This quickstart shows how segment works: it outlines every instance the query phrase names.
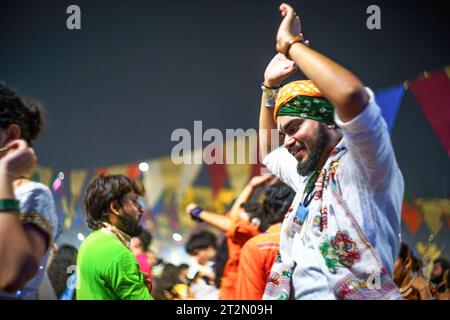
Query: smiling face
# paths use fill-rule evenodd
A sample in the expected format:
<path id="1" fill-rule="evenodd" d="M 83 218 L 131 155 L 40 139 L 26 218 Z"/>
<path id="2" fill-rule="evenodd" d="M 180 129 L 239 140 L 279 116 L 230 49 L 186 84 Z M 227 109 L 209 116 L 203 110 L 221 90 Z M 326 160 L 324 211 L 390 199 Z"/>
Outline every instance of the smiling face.
<path id="1" fill-rule="evenodd" d="M 278 126 L 280 134 L 280 141 L 297 160 L 298 162 L 297 170 L 300 175 L 306 176 L 315 170 L 320 169 L 319 166 L 328 152 L 332 148 L 331 139 L 328 130 L 325 124 L 317 121 L 300 117 L 284 116 L 280 116 L 278 119 Z"/>

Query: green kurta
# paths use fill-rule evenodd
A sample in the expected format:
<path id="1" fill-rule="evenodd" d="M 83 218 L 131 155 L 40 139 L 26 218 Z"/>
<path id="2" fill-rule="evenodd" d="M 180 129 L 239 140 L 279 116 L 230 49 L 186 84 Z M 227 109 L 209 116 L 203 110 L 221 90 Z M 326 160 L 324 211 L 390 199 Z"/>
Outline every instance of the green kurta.
<path id="1" fill-rule="evenodd" d="M 128 248 L 112 235 L 98 230 L 91 233 L 83 242 L 78 253 L 77 264 L 78 268 L 77 272 L 77 285 L 76 296 L 78 300 L 153 300 L 153 299 L 144 283 L 143 275 L 140 271 L 138 263 L 135 257 Z"/>

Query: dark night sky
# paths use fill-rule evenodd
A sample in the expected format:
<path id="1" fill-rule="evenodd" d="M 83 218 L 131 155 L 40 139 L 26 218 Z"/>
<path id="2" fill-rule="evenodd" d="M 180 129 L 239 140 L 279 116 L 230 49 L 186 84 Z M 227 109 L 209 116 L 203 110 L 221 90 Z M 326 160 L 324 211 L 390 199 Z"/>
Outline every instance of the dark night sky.
<path id="1" fill-rule="evenodd" d="M 203 120 L 203 128 L 257 128 L 261 82 L 265 66 L 274 53 L 275 34 L 280 20 L 277 9 L 279 2 L 267 1 L 128 1 L 18 1 L 2 2 L 0 13 L 0 81 L 42 102 L 47 110 L 47 130 L 36 146 L 41 166 L 52 166 L 56 170 L 106 166 L 120 163 L 135 162 L 169 154 L 175 144 L 170 141 L 171 132 L 177 128 L 193 129 L 193 120 Z M 315 48 L 341 63 L 360 76 L 364 83 L 376 91 L 415 77 L 424 70 L 432 70 L 450 64 L 450 34 L 448 30 L 448 16 L 428 1 L 332 1 L 304 0 L 293 3 L 303 22 L 304 32 Z M 399 163 L 405 177 L 406 192 L 416 196 L 446 197 L 449 193 L 450 169 L 448 157 L 411 94 L 407 93 L 403 101 L 393 134 L 393 141 Z M 66 7 L 77 3 L 82 9 L 82 31 L 69 31 L 66 27 Z M 366 7 L 377 3 L 382 9 L 382 30 L 370 31 L 366 28 Z"/>

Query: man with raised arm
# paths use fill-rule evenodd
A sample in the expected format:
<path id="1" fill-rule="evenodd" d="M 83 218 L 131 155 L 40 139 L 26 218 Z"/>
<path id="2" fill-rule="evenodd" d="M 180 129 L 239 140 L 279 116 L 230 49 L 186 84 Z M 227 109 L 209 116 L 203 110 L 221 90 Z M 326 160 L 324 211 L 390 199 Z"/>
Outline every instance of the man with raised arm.
<path id="1" fill-rule="evenodd" d="M 276 41 L 277 55 L 269 64 L 265 73 L 260 120 L 260 148 L 265 156 L 263 161 L 270 171 L 296 191 L 296 196 L 290 209 L 284 220 L 280 236 L 280 255 L 272 269 L 263 299 L 399 299 L 398 289 L 391 279 L 394 263 L 399 251 L 400 215 L 404 189 L 404 181 L 396 161 L 387 126 L 371 90 L 365 87 L 357 77 L 346 69 L 308 46 L 301 33 L 300 20 L 291 6 L 282 3 L 280 10 L 283 19 L 279 28 Z M 280 83 L 294 73 L 297 66 L 309 80 L 291 82 L 278 90 Z M 282 146 L 267 154 L 272 149 L 274 129 L 278 129 Z"/>

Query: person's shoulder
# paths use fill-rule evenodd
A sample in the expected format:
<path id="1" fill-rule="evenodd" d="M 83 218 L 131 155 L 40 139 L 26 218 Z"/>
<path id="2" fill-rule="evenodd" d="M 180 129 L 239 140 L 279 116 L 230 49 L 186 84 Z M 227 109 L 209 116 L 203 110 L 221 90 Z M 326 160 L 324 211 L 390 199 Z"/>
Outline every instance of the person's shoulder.
<path id="1" fill-rule="evenodd" d="M 429 285 L 427 281 L 424 278 L 420 277 L 416 277 L 412 284 L 415 289 L 420 290 L 429 290 Z"/>
<path id="2" fill-rule="evenodd" d="M 31 195 L 42 195 L 48 198 L 53 200 L 53 196 L 51 191 L 48 186 L 45 185 L 39 182 L 31 181 L 31 180 L 24 183 L 18 187 L 16 188 L 15 192 L 19 198 L 24 197 Z"/>
<path id="3" fill-rule="evenodd" d="M 51 192 L 48 186 L 40 182 L 38 182 L 30 180 L 25 186 L 29 186 L 33 189 L 42 190 L 48 193 L 52 193 Z"/>
<path id="4" fill-rule="evenodd" d="M 51 236 L 55 240 L 57 239 L 61 231 L 60 219 L 56 211 L 55 202 L 51 190 L 45 185 L 41 183 L 29 180 L 26 180 L 16 187 L 14 191 L 15 197 L 19 200 L 22 223 L 33 223 Z"/>
<path id="5" fill-rule="evenodd" d="M 30 181 L 28 184 L 34 189 L 39 190 L 41 190 L 46 193 L 50 194 L 52 193 L 50 189 L 47 185 L 45 185 L 42 183 L 34 181 Z"/>
<path id="6" fill-rule="evenodd" d="M 240 222 L 236 223 L 236 225 L 234 235 L 234 240 L 238 242 L 243 242 L 242 245 L 252 238 L 260 234 L 259 227 L 247 220 L 241 220 Z"/>
<path id="7" fill-rule="evenodd" d="M 250 240 L 248 241 L 252 241 L 255 245 L 257 244 L 264 243 L 269 241 L 271 242 L 276 239 L 279 238 L 279 233 L 262 233 L 254 237 Z"/>
<path id="8" fill-rule="evenodd" d="M 21 208 L 26 211 L 37 210 L 46 216 L 51 214 L 52 218 L 56 215 L 54 198 L 52 193 L 50 189 L 45 185 L 38 182 L 30 181 L 21 185 L 15 189 L 15 195 L 21 203 Z"/>
<path id="9" fill-rule="evenodd" d="M 232 220 L 233 228 L 235 232 L 233 233 L 246 233 L 253 234 L 255 235 L 260 233 L 258 227 L 250 221 L 248 220 L 237 217 L 237 218 Z"/>
<path id="10" fill-rule="evenodd" d="M 248 250 L 252 251 L 256 251 L 263 250 L 271 248 L 278 248 L 279 246 L 279 234 L 273 233 L 262 233 L 248 240 L 244 246 Z"/>
<path id="11" fill-rule="evenodd" d="M 261 241 L 260 239 L 263 234 L 259 234 L 251 238 L 244 244 L 243 249 L 247 248 L 247 250 L 252 249 L 256 249 L 256 245 Z"/>
<path id="12" fill-rule="evenodd" d="M 106 251 L 114 250 L 118 253 L 122 251 L 122 249 L 126 249 L 123 244 L 112 235 L 106 233 L 99 230 L 95 230 L 87 236 L 81 245 L 80 250 L 83 248 L 90 248 L 94 247 L 97 248 L 94 253 L 96 254 L 100 254 Z"/>
<path id="13" fill-rule="evenodd" d="M 133 259 L 137 262 L 130 250 L 129 250 L 118 240 L 112 235 L 106 233 L 100 230 L 96 230 L 91 233 L 83 242 L 80 247 L 79 256 L 84 258 L 81 260 L 86 260 L 95 261 L 95 265 L 103 265 L 108 268 L 112 265 L 121 261 Z"/>

